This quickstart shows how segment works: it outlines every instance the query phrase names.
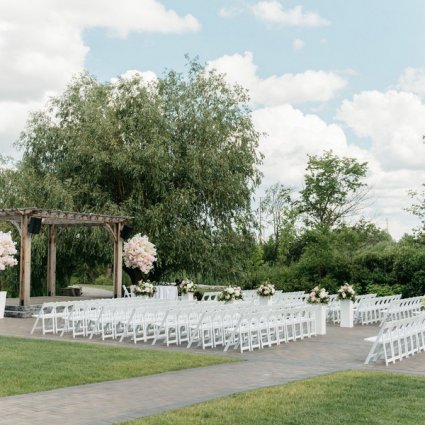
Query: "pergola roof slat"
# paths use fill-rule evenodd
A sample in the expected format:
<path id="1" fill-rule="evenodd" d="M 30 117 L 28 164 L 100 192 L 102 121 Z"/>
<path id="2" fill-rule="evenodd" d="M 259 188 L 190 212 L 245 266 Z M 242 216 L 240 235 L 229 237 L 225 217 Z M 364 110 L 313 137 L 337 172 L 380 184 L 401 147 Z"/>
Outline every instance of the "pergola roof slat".
<path id="1" fill-rule="evenodd" d="M 43 218 L 43 224 L 72 225 L 96 225 L 122 223 L 122 224 L 128 222 L 132 218 L 126 216 L 104 215 L 92 213 L 88 213 L 72 212 L 48 209 L 30 208 L 14 208 L 10 209 L 0 209 L 0 221 L 11 221 L 20 222 L 23 216 Z"/>

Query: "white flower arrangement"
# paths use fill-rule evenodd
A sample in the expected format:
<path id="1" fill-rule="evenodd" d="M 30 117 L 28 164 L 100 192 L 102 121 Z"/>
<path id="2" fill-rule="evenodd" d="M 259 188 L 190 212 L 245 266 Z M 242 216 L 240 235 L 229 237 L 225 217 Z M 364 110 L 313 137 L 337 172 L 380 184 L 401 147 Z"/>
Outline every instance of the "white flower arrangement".
<path id="1" fill-rule="evenodd" d="M 311 304 L 328 304 L 329 302 L 329 295 L 325 288 L 322 288 L 319 284 L 319 286 L 314 287 L 307 298 L 307 302 Z"/>
<path id="2" fill-rule="evenodd" d="M 257 295 L 264 297 L 270 297 L 274 295 L 275 293 L 275 285 L 272 284 L 268 282 L 265 282 L 261 284 L 259 288 L 257 288 Z"/>
<path id="3" fill-rule="evenodd" d="M 337 295 L 339 300 L 344 300 L 355 301 L 356 297 L 356 293 L 353 287 L 347 283 L 346 283 L 340 287 L 337 293 Z"/>
<path id="4" fill-rule="evenodd" d="M 222 291 L 218 297 L 218 300 L 227 302 L 229 301 L 242 300 L 243 298 L 243 294 L 241 288 L 239 287 L 228 286 Z"/>
<path id="5" fill-rule="evenodd" d="M 12 241 L 12 237 L 10 232 L 4 233 L 6 232 L 0 232 L 0 270 L 4 270 L 8 267 L 17 265 L 17 260 L 13 256 L 17 254 L 16 246 L 16 242 Z"/>
<path id="6" fill-rule="evenodd" d="M 182 281 L 179 286 L 180 286 L 181 291 L 183 294 L 192 293 L 196 291 L 197 287 L 191 280 L 185 280 L 187 279 L 183 280 Z"/>
<path id="7" fill-rule="evenodd" d="M 146 281 L 141 281 L 135 286 L 134 291 L 134 292 L 136 296 L 146 296 L 153 297 L 156 291 L 156 287 L 148 280 Z"/>
<path id="8" fill-rule="evenodd" d="M 146 274 L 153 268 L 153 264 L 156 260 L 156 250 L 155 245 L 151 243 L 146 235 L 143 236 L 139 233 L 134 236 L 126 242 L 124 243 L 123 252 L 123 257 L 125 265 L 130 268 L 139 268 L 142 272 Z"/>

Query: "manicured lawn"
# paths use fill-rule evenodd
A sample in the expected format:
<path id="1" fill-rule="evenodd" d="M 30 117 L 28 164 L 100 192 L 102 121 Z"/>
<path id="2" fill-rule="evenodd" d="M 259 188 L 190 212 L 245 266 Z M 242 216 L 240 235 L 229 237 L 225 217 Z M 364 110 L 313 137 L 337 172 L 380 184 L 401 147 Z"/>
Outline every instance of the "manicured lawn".
<path id="1" fill-rule="evenodd" d="M 169 371 L 210 365 L 232 361 L 231 359 L 215 356 L 156 350 L 146 350 L 135 348 L 103 346 L 95 344 L 40 340 L 36 340 L 8 337 L 0 337 L 0 396 L 14 395 L 76 385 L 148 375 Z"/>
<path id="2" fill-rule="evenodd" d="M 338 424 L 351 425 L 417 425 L 425 423 L 425 378 L 416 376 L 369 372 L 349 371 L 259 390 L 255 390 L 173 411 L 169 413 L 128 422 L 124 424 L 139 425 L 169 425 L 233 425 L 237 424 L 252 425 L 330 425 Z"/>
<path id="3" fill-rule="evenodd" d="M 81 286 L 83 289 L 83 295 L 84 293 L 84 288 L 87 287 L 106 290 L 113 292 L 113 285 L 97 285 L 85 284 L 83 285 L 78 285 Z"/>

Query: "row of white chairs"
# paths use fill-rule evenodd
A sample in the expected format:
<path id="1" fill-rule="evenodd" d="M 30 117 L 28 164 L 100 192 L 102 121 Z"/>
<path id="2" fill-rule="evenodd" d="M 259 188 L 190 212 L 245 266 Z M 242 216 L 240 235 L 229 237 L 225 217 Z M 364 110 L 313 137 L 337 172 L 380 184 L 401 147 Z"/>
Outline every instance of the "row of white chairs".
<path id="1" fill-rule="evenodd" d="M 425 296 L 418 296 L 394 301 L 385 313 L 381 323 L 382 324 L 388 321 L 398 320 L 416 316 L 423 310 L 424 304 Z"/>
<path id="2" fill-rule="evenodd" d="M 246 302 L 237 302 L 231 305 L 220 303 L 199 303 L 195 306 L 169 306 L 165 311 L 155 307 L 134 309 L 129 316 L 122 320 L 124 312 L 102 316 L 100 322 L 102 326 L 98 328 L 104 338 L 103 328 L 106 322 L 112 338 L 120 337 L 120 341 L 128 337 L 135 343 L 142 340 L 146 342 L 152 340 L 152 344 L 162 341 L 168 346 L 172 344 L 180 345 L 185 343 L 189 349 L 194 343 L 204 349 L 222 346 L 226 352 L 231 347 L 238 349 L 242 352 L 304 338 L 316 334 L 315 329 L 314 317 L 311 307 L 303 307 L 289 308 L 281 305 L 267 306 L 260 306 Z"/>
<path id="3" fill-rule="evenodd" d="M 421 314 L 404 319 L 385 322 L 380 328 L 378 335 L 373 337 L 365 338 L 366 341 L 374 343 L 373 344 L 364 364 L 384 359 L 386 365 L 408 357 L 425 350 L 425 312 Z"/>
<path id="4" fill-rule="evenodd" d="M 81 314 L 81 309 L 89 310 L 105 304 L 110 304 L 117 305 L 124 302 L 127 306 L 130 301 L 133 303 L 146 305 L 153 302 L 155 306 L 159 305 L 159 301 L 166 304 L 184 302 L 179 300 L 160 300 L 146 299 L 138 297 L 123 297 L 125 298 L 111 299 L 85 300 L 83 301 L 78 300 L 72 301 L 48 302 L 43 304 L 38 314 L 34 315 L 36 319 L 31 334 L 39 326 L 42 330 L 43 334 L 50 333 L 56 333 L 63 330 L 63 322 L 69 319 L 76 321 Z M 288 306 L 295 306 L 303 303 L 301 301 L 294 298 L 279 301 Z M 218 296 L 220 292 L 208 293 L 209 295 L 202 301 L 218 301 Z M 72 314 L 72 317 L 67 317 Z"/>
<path id="5" fill-rule="evenodd" d="M 51 332 L 63 335 L 69 332 L 74 337 L 89 337 L 99 336 L 104 340 L 109 338 L 123 340 L 128 337 L 135 343 L 140 341 L 156 343 L 162 340 L 166 345 L 175 344 L 185 344 L 189 347 L 195 344 L 205 348 L 222 346 L 226 351 L 231 347 L 242 352 L 309 337 L 316 334 L 315 316 L 311 307 L 306 305 L 295 307 L 288 306 L 283 303 L 270 306 L 262 306 L 248 302 L 237 302 L 231 305 L 220 303 L 200 303 L 140 300 L 136 298 L 125 298 L 127 299 L 83 301 L 68 303 L 45 303 L 37 316 L 31 333 L 37 329 L 37 325 L 40 321 L 43 334 Z"/>
<path id="6" fill-rule="evenodd" d="M 363 325 L 371 324 L 381 322 L 384 318 L 387 312 L 391 307 L 394 302 L 401 299 L 401 295 L 392 295 L 388 296 L 369 298 L 364 298 L 359 302 L 355 311 L 354 319 L 356 323 Z"/>
<path id="7" fill-rule="evenodd" d="M 157 300 L 148 300 L 138 297 L 132 298 L 103 299 L 91 300 L 83 300 L 69 301 L 49 302 L 43 303 L 38 313 L 32 316 L 36 319 L 31 331 L 32 335 L 36 329 L 41 329 L 43 334 L 52 333 L 58 333 L 69 330 L 71 320 L 77 322 L 79 316 L 84 312 L 87 316 L 105 305 L 111 305 L 115 306 L 122 305 L 126 306 L 137 305 L 148 305 L 154 303 L 158 305 L 180 302 L 183 301 Z"/>
<path id="8" fill-rule="evenodd" d="M 248 350 L 252 351 L 256 348 L 262 348 L 298 340 L 299 339 L 309 338 L 317 334 L 316 329 L 315 315 L 311 307 L 292 307 L 294 308 L 273 309 L 269 310 L 265 309 L 256 313 L 250 313 L 242 315 L 234 328 L 233 332 L 229 333 L 230 336 L 224 349 L 226 352 L 231 346 L 235 349 L 239 348 L 241 352 Z"/>
<path id="9" fill-rule="evenodd" d="M 329 296 L 330 300 L 328 306 L 327 320 L 332 322 L 336 324 L 340 323 L 340 302 L 337 297 L 337 294 L 332 294 Z M 365 294 L 363 295 L 358 295 L 353 303 L 354 312 L 356 313 L 357 309 L 362 302 L 366 302 L 369 300 L 376 298 L 377 294 Z"/>

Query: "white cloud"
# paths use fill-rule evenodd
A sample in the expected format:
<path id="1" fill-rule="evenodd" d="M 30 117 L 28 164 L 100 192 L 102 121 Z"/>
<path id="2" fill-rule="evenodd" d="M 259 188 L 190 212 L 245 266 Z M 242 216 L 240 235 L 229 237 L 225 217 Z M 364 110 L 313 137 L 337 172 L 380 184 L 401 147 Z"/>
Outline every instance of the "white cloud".
<path id="1" fill-rule="evenodd" d="M 125 37 L 129 32 L 141 32 L 180 33 L 200 30 L 200 23 L 191 15 L 180 16 L 175 11 L 165 8 L 158 0 L 123 0 L 119 2 L 98 0 L 85 1 L 81 0 L 40 0 L 33 2 L 22 0 L 0 2 L 0 113 L 4 111 L 9 118 L 11 109 L 17 113 L 7 124 L 0 125 L 0 151 L 11 151 L 11 143 L 16 140 L 23 123 L 22 117 L 26 116 L 29 110 L 41 107 L 48 93 L 57 93 L 62 91 L 72 76 L 84 67 L 85 58 L 89 50 L 82 38 L 83 31 L 89 28 L 104 28 L 110 31 L 111 36 Z"/>
<path id="2" fill-rule="evenodd" d="M 388 169 L 384 168 L 380 157 L 375 155 L 373 151 L 348 143 L 346 135 L 340 125 L 327 123 L 315 114 L 306 114 L 290 105 L 281 105 L 258 109 L 253 112 L 253 120 L 257 130 L 268 133 L 261 138 L 259 147 L 264 156 L 262 171 L 264 175 L 262 185 L 258 190 L 259 195 L 273 183 L 280 182 L 297 190 L 302 187 L 304 174 L 308 159 L 307 155 L 321 155 L 324 150 L 331 150 L 339 156 L 354 157 L 359 161 L 368 163 L 368 174 L 366 180 L 371 190 L 369 197 L 362 214 L 382 228 L 386 227 L 388 219 L 389 230 L 394 237 L 399 238 L 405 233 L 410 232 L 418 223 L 416 218 L 403 210 L 412 203 L 408 195 L 408 190 L 418 188 L 425 179 L 425 170 L 404 168 L 400 169 Z"/>
<path id="3" fill-rule="evenodd" d="M 424 169 L 425 147 L 422 141 L 422 137 L 425 133 L 425 104 L 414 94 L 391 90 L 386 92 L 368 91 L 355 95 L 351 101 L 345 100 L 342 104 L 338 113 L 338 118 L 346 123 L 358 136 L 370 138 L 372 144 L 371 151 L 380 163 L 384 169 L 392 170 L 411 169 Z"/>
<path id="4" fill-rule="evenodd" d="M 158 80 L 157 76 L 154 72 L 150 71 L 128 70 L 126 72 L 120 75 L 121 78 L 130 80 L 134 78 L 140 78 L 143 82 L 148 83 L 153 82 Z M 110 79 L 112 84 L 118 82 L 118 78 L 114 77 Z"/>
<path id="5" fill-rule="evenodd" d="M 220 9 L 218 14 L 219 14 L 220 17 L 228 19 L 229 18 L 233 18 L 243 13 L 243 12 L 242 8 L 238 7 L 224 7 Z"/>
<path id="6" fill-rule="evenodd" d="M 61 1 L 59 6 L 60 10 L 78 25 L 88 28 L 93 27 L 103 27 L 108 29 L 119 36 L 126 37 L 129 32 L 149 32 L 172 33 L 180 33 L 190 31 L 197 31 L 201 28 L 197 19 L 191 15 L 179 16 L 175 11 L 168 9 L 157 0 L 122 0 L 119 2 L 114 1 L 94 0 L 89 1 L 83 0 L 68 0 L 66 1 Z M 58 3 L 53 0 L 49 3 Z"/>
<path id="7" fill-rule="evenodd" d="M 21 130 L 23 130 L 28 117 L 28 112 L 38 110 L 42 107 L 42 102 L 31 101 L 27 102 L 5 101 L 0 101 L 0 155 L 14 156 L 15 152 L 13 144 L 17 139 Z"/>
<path id="8" fill-rule="evenodd" d="M 253 101 L 265 105 L 277 105 L 287 103 L 318 102 L 324 102 L 329 100 L 335 96 L 338 92 L 346 86 L 346 81 L 336 73 L 332 72 L 308 70 L 302 73 L 296 74 L 283 74 L 279 76 L 274 75 L 262 80 L 257 74 L 257 66 L 253 61 L 253 56 L 251 52 L 246 52 L 243 54 L 226 55 L 209 62 L 208 66 L 226 74 L 226 79 L 231 83 L 238 83 L 249 90 Z"/>
<path id="9" fill-rule="evenodd" d="M 277 24 L 288 26 L 315 27 L 319 27 L 329 25 L 329 21 L 310 11 L 304 11 L 302 6 L 297 6 L 291 9 L 284 9 L 281 3 L 277 1 L 262 1 L 253 5 L 251 9 L 254 15 L 261 20 L 268 23 Z"/>
<path id="10" fill-rule="evenodd" d="M 379 158 L 375 158 L 369 162 L 369 170 L 368 183 L 371 189 L 371 197 L 372 203 L 364 212 L 365 216 L 370 218 L 382 228 L 386 228 L 388 220 L 388 229 L 391 234 L 398 239 L 405 233 L 411 233 L 412 229 L 418 226 L 418 219 L 404 209 L 411 205 L 412 201 L 408 194 L 408 190 L 419 188 L 421 182 L 425 181 L 425 172 L 421 170 L 411 170 L 407 169 L 393 170 L 386 170 L 382 168 L 379 162 Z"/>
<path id="11" fill-rule="evenodd" d="M 325 150 L 333 150 L 336 154 L 346 156 L 367 157 L 367 153 L 355 147 L 349 146 L 343 130 L 337 124 L 328 124 L 315 114 L 305 114 L 289 104 L 258 109 L 253 112 L 253 122 L 258 130 L 267 134 L 262 137 L 260 143 L 260 150 L 265 156 L 263 166 L 264 179 L 263 185 L 267 186 L 279 181 L 289 186 L 300 188 L 302 183 L 308 154 L 320 154 Z"/>
<path id="12" fill-rule="evenodd" d="M 405 69 L 403 73 L 400 77 L 398 83 L 398 88 L 403 91 L 410 92 L 423 96 L 425 95 L 425 69 L 417 69 L 409 67 Z"/>
<path id="13" fill-rule="evenodd" d="M 299 39 L 294 39 L 292 45 L 294 50 L 300 50 L 304 47 L 305 43 L 303 40 Z"/>
<path id="14" fill-rule="evenodd" d="M 371 144 L 369 151 L 372 159 L 369 163 L 370 172 L 368 181 L 372 188 L 375 202 L 367 211 L 368 217 L 374 217 L 381 226 L 385 228 L 387 219 L 390 233 L 398 238 L 418 225 L 417 218 L 403 210 L 413 204 L 407 191 L 418 189 L 425 180 L 425 169 L 423 164 L 425 156 L 425 146 L 422 141 L 422 137 L 425 133 L 425 105 L 418 96 L 411 93 L 390 90 L 386 92 L 366 91 L 355 95 L 351 101 L 345 99 L 336 115 L 349 126 L 359 137 L 368 138 Z"/>

